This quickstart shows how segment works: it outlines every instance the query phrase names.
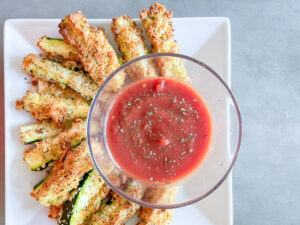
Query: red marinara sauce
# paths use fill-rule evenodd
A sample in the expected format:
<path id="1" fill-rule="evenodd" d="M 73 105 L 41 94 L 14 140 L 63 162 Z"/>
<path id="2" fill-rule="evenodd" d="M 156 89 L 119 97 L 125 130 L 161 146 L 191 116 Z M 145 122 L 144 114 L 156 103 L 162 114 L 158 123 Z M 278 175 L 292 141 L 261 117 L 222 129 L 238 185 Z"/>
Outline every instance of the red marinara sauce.
<path id="1" fill-rule="evenodd" d="M 113 104 L 108 116 L 106 131 L 107 141 L 110 150 L 113 157 L 120 167 L 132 176 L 136 178 L 150 183 L 173 182 L 181 179 L 185 177 L 189 174 L 197 167 L 204 157 L 209 147 L 212 131 L 211 119 L 208 110 L 200 96 L 190 87 L 183 83 L 173 79 L 167 78 L 150 78 L 135 83 L 125 89 L 117 98 Z"/>

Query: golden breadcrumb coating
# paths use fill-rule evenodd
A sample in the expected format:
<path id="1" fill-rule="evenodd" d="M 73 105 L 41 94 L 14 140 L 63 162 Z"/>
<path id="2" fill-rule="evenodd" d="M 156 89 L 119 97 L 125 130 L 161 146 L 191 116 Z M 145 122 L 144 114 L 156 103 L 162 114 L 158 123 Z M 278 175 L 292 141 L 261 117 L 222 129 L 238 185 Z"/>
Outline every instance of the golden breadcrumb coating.
<path id="1" fill-rule="evenodd" d="M 90 100 L 88 100 L 78 93 L 69 88 L 63 88 L 59 85 L 55 83 L 49 82 L 43 80 L 39 80 L 38 78 L 38 92 L 41 94 L 50 94 L 58 97 L 75 99 L 79 99 L 82 101 L 88 103 L 86 104 L 90 104 Z"/>
<path id="2" fill-rule="evenodd" d="M 97 85 L 91 78 L 87 76 L 83 73 L 78 71 L 70 70 L 64 67 L 59 63 L 42 58 L 34 54 L 28 54 L 23 60 L 22 64 L 22 68 L 27 74 L 31 76 L 35 79 L 39 79 L 44 80 L 50 82 L 54 82 L 58 84 L 63 88 L 70 88 L 75 91 L 79 93 L 84 97 L 88 99 L 93 99 L 94 96 L 98 89 Z"/>
<path id="3" fill-rule="evenodd" d="M 167 209 L 169 210 L 163 209 L 154 209 L 150 208 L 142 207 L 139 214 L 139 217 L 141 220 L 142 221 L 137 224 L 140 225 L 166 225 L 171 223 L 174 214 L 174 210 L 172 209 Z"/>
<path id="4" fill-rule="evenodd" d="M 163 225 L 168 224 L 170 223 L 172 219 L 174 214 L 174 210 L 172 209 L 168 210 L 162 209 L 155 209 L 144 207 L 142 207 L 140 212 L 138 216 L 141 220 L 141 222 L 137 225 Z M 171 188 L 161 188 L 159 189 L 155 188 L 151 188 L 147 189 L 143 198 L 145 201 L 153 203 L 170 203 L 174 201 L 177 195 L 177 193 L 178 189 L 173 187 Z"/>
<path id="5" fill-rule="evenodd" d="M 89 224 L 98 225 L 121 225 L 125 224 L 127 220 L 135 214 L 140 208 L 140 206 L 132 202 L 125 199 L 112 190 L 111 189 L 110 194 L 112 197 L 109 204 L 102 204 L 100 208 L 96 213 L 92 215 Z M 135 198 L 139 199 L 143 196 L 144 190 L 140 184 L 136 182 L 132 181 L 131 182 L 127 182 L 126 186 L 126 193 Z"/>
<path id="6" fill-rule="evenodd" d="M 54 205 L 50 206 L 48 214 L 48 217 L 54 220 L 58 221 L 61 215 L 63 207 L 63 205 L 57 206 L 52 206 Z"/>
<path id="7" fill-rule="evenodd" d="M 113 18 L 111 26 L 112 33 L 114 34 L 115 40 L 120 50 L 123 54 L 125 62 L 129 61 L 137 57 L 149 54 L 150 50 L 146 47 L 144 39 L 142 35 L 142 30 L 138 29 L 135 22 L 127 15 L 124 15 L 117 18 Z M 157 76 L 157 72 L 153 61 L 144 59 L 145 60 L 132 64 L 131 70 L 126 72 L 135 80 L 140 79 L 146 77 L 153 77 Z"/>
<path id="8" fill-rule="evenodd" d="M 173 15 L 173 11 L 167 11 L 165 7 L 156 2 L 156 3 L 150 6 L 150 7 L 148 12 L 146 8 L 140 11 L 140 18 L 142 21 L 143 28 L 147 31 L 147 35 L 153 47 L 153 53 L 179 53 L 179 48 L 178 43 L 174 40 L 174 36 L 172 24 L 171 20 Z M 157 60 L 157 64 L 160 69 L 161 75 L 168 77 L 174 77 L 179 79 L 183 81 L 190 82 L 190 79 L 187 75 L 184 65 L 183 61 L 179 58 L 174 58 L 162 57 Z"/>
<path id="9" fill-rule="evenodd" d="M 40 187 L 32 191 L 31 195 L 42 204 L 48 207 L 52 205 L 58 206 L 64 203 L 71 195 L 72 190 L 77 188 L 82 177 L 85 173 L 93 169 L 93 164 L 91 161 L 88 149 L 86 142 L 84 142 L 76 148 L 72 148 L 67 151 L 66 155 L 56 162 L 50 173 Z"/>
<path id="10" fill-rule="evenodd" d="M 73 45 L 77 51 L 81 62 L 85 69 L 96 83 L 100 86 L 107 77 L 116 69 L 120 66 L 116 53 L 112 47 L 107 40 L 107 36 L 103 28 L 99 29 L 89 25 L 84 15 L 79 11 L 66 16 L 59 25 L 59 31 L 62 36 L 67 43 Z M 123 84 L 124 80 L 124 74 L 118 74 L 112 82 L 112 88 L 115 90 L 119 88 Z"/>
<path id="11" fill-rule="evenodd" d="M 80 62 L 75 61 L 71 60 L 63 60 L 61 63 L 62 66 L 71 70 L 73 70 L 77 72 L 81 72 L 82 73 L 87 74 L 89 73 L 85 72 L 83 67 Z"/>
<path id="12" fill-rule="evenodd" d="M 134 203 L 129 201 L 122 197 L 114 193 L 112 199 L 112 203 L 108 205 L 104 204 L 103 203 L 99 210 L 91 216 L 91 220 L 89 222 L 90 225 L 125 225 L 126 221 L 131 217 L 139 210 L 140 206 Z"/>
<path id="13" fill-rule="evenodd" d="M 177 187 L 170 187 L 168 188 L 147 188 L 147 189 L 144 194 L 143 199 L 148 202 L 155 203 L 159 203 L 163 204 L 167 203 L 171 203 L 175 201 L 177 195 L 178 189 Z"/>
<path id="14" fill-rule="evenodd" d="M 96 170 L 96 172 L 94 172 L 98 175 L 93 178 L 97 180 L 93 182 L 92 181 L 90 185 L 93 185 L 93 188 L 97 187 L 98 193 L 97 193 L 91 197 L 84 207 L 79 210 L 82 212 L 76 212 L 79 213 L 84 214 L 84 217 L 82 217 L 83 222 L 84 222 L 88 221 L 91 215 L 92 214 L 98 210 L 99 210 L 101 205 L 101 201 L 107 196 L 110 190 L 110 187 L 104 182 L 100 176 Z"/>
<path id="15" fill-rule="evenodd" d="M 16 108 L 20 110 L 23 109 L 31 113 L 34 118 L 39 121 L 51 119 L 59 125 L 61 125 L 68 121 L 78 119 L 84 119 L 87 117 L 89 109 L 89 104 L 79 99 L 65 98 L 45 93 L 38 93 L 27 91 L 27 95 L 20 101 L 16 101 Z"/>

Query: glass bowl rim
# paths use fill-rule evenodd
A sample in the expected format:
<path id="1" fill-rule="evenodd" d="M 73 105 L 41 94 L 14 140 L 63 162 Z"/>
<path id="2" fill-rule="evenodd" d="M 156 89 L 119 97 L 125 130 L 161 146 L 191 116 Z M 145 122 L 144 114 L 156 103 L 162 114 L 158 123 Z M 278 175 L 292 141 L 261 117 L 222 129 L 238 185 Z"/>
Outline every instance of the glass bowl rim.
<path id="1" fill-rule="evenodd" d="M 123 64 L 111 73 L 108 78 L 104 81 L 97 91 L 92 101 L 89 111 L 87 121 L 87 128 L 86 133 L 88 146 L 91 158 L 95 167 L 102 178 L 110 187 L 114 191 L 118 194 L 127 199 L 139 205 L 150 208 L 165 209 L 169 209 L 178 208 L 192 204 L 193 204 L 203 199 L 208 196 L 218 188 L 225 180 L 228 176 L 232 169 L 237 159 L 240 150 L 242 135 L 242 122 L 240 110 L 237 102 L 231 90 L 224 80 L 210 67 L 201 61 L 186 55 L 175 53 L 155 53 L 138 57 L 131 60 Z M 233 101 L 234 105 L 236 111 L 239 124 L 239 135 L 237 144 L 234 156 L 231 162 L 229 167 L 221 179 L 208 191 L 204 194 L 196 198 L 180 203 L 164 205 L 147 203 L 135 199 L 125 193 L 121 191 L 111 183 L 101 171 L 95 159 L 92 148 L 91 141 L 90 131 L 91 123 L 91 115 L 93 111 L 98 98 L 100 94 L 103 89 L 112 78 L 122 70 L 128 66 L 138 61 L 150 58 L 160 57 L 161 56 L 167 56 L 181 58 L 186 60 L 191 61 L 203 67 L 218 79 L 225 88 Z"/>

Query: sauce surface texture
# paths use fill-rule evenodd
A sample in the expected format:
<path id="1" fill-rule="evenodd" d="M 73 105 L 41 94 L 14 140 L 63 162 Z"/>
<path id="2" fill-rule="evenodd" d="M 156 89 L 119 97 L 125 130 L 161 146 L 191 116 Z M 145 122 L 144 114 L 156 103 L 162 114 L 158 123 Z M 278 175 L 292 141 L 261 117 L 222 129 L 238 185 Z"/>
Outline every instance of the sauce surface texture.
<path id="1" fill-rule="evenodd" d="M 143 80 L 133 84 L 122 91 L 113 104 L 108 116 L 106 131 L 107 141 L 111 154 L 120 167 L 132 176 L 141 180 L 152 183 L 170 182 L 180 180 L 192 172 L 200 163 L 204 157 L 208 149 L 210 142 L 212 130 L 211 119 L 208 110 L 201 98 L 192 88 L 181 82 L 168 78 L 153 78 Z"/>

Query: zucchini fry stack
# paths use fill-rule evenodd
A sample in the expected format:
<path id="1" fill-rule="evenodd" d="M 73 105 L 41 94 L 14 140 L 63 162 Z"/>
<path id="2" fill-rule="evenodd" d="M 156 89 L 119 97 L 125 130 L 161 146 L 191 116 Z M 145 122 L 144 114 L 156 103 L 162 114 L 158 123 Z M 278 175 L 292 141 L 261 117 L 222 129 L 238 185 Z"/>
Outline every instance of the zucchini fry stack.
<path id="1" fill-rule="evenodd" d="M 71 197 L 72 191 L 78 187 L 80 181 L 84 174 L 93 169 L 93 165 L 91 161 L 86 143 L 85 142 L 77 147 L 71 150 L 66 152 L 65 156 L 55 163 L 48 176 L 44 180 L 37 188 L 32 191 L 31 195 L 36 199 L 43 205 L 48 207 L 52 205 L 58 206 L 62 204 Z"/>
<path id="2" fill-rule="evenodd" d="M 153 47 L 153 53 L 179 53 L 179 47 L 177 42 L 173 39 L 174 35 L 173 31 L 172 22 L 171 20 L 173 15 L 173 11 L 167 11 L 165 7 L 156 2 L 156 3 L 150 6 L 149 10 L 148 12 L 146 8 L 140 11 L 140 17 L 142 24 Z M 162 75 L 168 77 L 175 77 L 183 81 L 190 82 L 190 78 L 187 76 L 185 68 L 182 60 L 178 58 L 173 58 L 169 59 L 168 57 L 162 57 L 157 60 L 157 64 L 159 68 Z"/>
<path id="3" fill-rule="evenodd" d="M 35 186 L 31 194 L 36 199 L 42 204 L 50 208 L 49 217 L 58 220 L 60 224 L 82 224 L 94 212 L 99 209 L 101 201 L 106 196 L 110 189 L 93 169 L 85 141 L 86 129 L 86 118 L 88 113 L 90 102 L 98 88 L 98 84 L 93 81 L 84 70 L 77 52 L 73 46 L 60 39 L 48 38 L 44 36 L 38 40 L 38 45 L 44 53 L 42 58 L 31 53 L 23 59 L 22 69 L 33 78 L 38 87 L 38 91 L 28 91 L 26 95 L 21 101 L 17 101 L 17 108 L 30 112 L 39 123 L 27 125 L 20 128 L 21 141 L 25 144 L 31 144 L 35 143 L 33 147 L 25 149 L 24 160 L 29 166 L 31 170 L 39 170 L 47 168 L 51 165 L 49 174 L 45 179 Z M 102 66 L 107 67 L 109 62 L 104 62 Z"/>
<path id="4" fill-rule="evenodd" d="M 49 217 L 58 221 L 59 225 L 100 224 L 107 224 L 122 225 L 131 217 L 139 211 L 140 225 L 164 225 L 170 223 L 173 215 L 173 210 L 160 210 L 141 207 L 127 200 L 113 192 L 101 178 L 94 168 L 89 155 L 86 142 L 86 121 L 91 101 L 100 85 L 121 63 L 115 51 L 109 43 L 104 29 L 90 26 L 81 11 L 69 15 L 59 23 L 59 31 L 63 39 L 51 38 L 44 36 L 39 39 L 37 44 L 42 51 L 42 55 L 29 54 L 23 59 L 22 68 L 34 81 L 35 88 L 27 92 L 25 96 L 17 104 L 17 109 L 24 110 L 30 113 L 37 120 L 36 124 L 25 125 L 20 127 L 21 142 L 29 146 L 24 152 L 24 160 L 32 171 L 48 169 L 50 173 L 33 188 L 31 195 L 43 205 L 50 208 Z M 156 3 L 149 10 L 143 9 L 140 13 L 142 24 L 153 47 L 153 50 L 147 48 L 142 33 L 130 17 L 125 15 L 112 19 L 111 30 L 125 62 L 152 52 L 179 52 L 178 44 L 174 41 L 171 18 L 173 13 L 166 11 L 165 7 Z M 158 76 L 175 77 L 184 81 L 190 81 L 181 60 L 170 60 L 166 58 L 161 58 L 155 62 L 148 60 L 135 64 L 131 70 L 126 71 L 133 80 Z M 129 183 L 127 188 L 140 197 L 154 198 L 156 202 L 176 197 L 176 192 L 170 189 L 156 192 L 146 191 L 133 183 Z M 124 83 L 125 74 L 120 74 L 113 80 L 111 88 L 114 92 Z"/>
<path id="5" fill-rule="evenodd" d="M 25 162 L 29 165 L 32 170 L 40 170 L 45 168 L 50 163 L 57 160 L 65 153 L 69 146 L 74 147 L 78 146 L 82 142 L 86 139 L 86 120 L 81 120 L 83 121 L 74 122 L 71 128 L 67 130 L 62 132 L 58 135 L 54 137 L 50 137 L 45 140 L 36 143 L 35 147 L 33 148 L 26 149 L 24 153 L 24 158 Z"/>

